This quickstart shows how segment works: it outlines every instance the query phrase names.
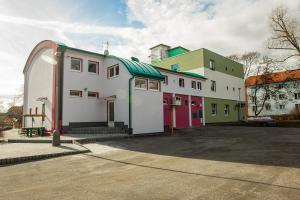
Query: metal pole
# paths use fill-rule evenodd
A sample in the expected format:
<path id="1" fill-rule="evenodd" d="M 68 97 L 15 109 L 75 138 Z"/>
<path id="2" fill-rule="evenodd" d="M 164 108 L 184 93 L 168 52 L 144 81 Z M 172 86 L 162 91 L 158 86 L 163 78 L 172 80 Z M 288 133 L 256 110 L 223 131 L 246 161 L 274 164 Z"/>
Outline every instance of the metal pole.
<path id="1" fill-rule="evenodd" d="M 239 122 L 241 122 L 241 99 L 240 94 L 241 88 L 238 88 L 239 92 Z"/>

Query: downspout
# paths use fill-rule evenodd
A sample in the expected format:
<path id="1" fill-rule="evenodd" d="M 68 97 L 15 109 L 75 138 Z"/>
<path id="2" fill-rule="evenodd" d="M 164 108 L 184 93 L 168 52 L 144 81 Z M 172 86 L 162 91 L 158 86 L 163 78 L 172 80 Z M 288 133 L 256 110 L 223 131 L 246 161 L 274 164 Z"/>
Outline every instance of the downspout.
<path id="1" fill-rule="evenodd" d="M 135 77 L 136 76 L 132 76 L 129 80 L 129 95 L 128 93 L 129 97 L 129 128 L 128 126 L 129 130 L 129 134 L 132 134 L 132 81 Z"/>

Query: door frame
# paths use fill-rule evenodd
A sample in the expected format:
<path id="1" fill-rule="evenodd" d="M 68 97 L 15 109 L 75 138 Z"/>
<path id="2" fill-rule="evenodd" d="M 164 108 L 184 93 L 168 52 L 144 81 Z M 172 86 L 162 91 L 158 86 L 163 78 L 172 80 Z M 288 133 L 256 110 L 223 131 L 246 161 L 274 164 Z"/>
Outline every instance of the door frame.
<path id="1" fill-rule="evenodd" d="M 115 104 L 114 100 L 108 100 L 107 103 L 107 121 L 108 127 L 114 127 L 115 120 Z M 113 103 L 113 108 L 114 106 L 113 113 L 113 118 L 114 120 L 112 121 L 110 121 L 110 108 L 109 104 L 112 103 Z"/>

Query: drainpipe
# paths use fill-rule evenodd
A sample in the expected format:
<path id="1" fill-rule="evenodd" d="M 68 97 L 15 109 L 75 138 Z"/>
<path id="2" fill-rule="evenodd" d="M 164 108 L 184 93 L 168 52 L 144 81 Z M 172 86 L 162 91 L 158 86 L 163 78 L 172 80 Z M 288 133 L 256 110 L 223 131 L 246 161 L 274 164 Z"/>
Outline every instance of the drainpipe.
<path id="1" fill-rule="evenodd" d="M 129 80 L 128 84 L 129 82 L 129 134 L 132 134 L 132 81 L 135 77 L 136 76 L 132 76 Z"/>

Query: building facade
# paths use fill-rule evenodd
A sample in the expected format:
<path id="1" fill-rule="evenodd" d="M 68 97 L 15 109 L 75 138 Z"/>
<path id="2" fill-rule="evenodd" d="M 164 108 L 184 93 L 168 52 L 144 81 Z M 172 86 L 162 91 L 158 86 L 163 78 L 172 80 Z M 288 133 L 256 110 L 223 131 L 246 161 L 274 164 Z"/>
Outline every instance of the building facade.
<path id="1" fill-rule="evenodd" d="M 272 73 L 262 76 L 252 76 L 246 79 L 245 88 L 246 86 L 246 111 L 248 117 L 256 117 L 255 109 L 261 109 L 261 112 L 256 116 L 266 116 L 277 117 L 284 116 L 288 118 L 291 118 L 297 110 L 300 111 L 300 69 L 296 70 L 292 70 L 281 72 Z M 272 92 L 266 92 L 265 88 L 266 88 Z M 254 98 L 258 99 L 256 104 Z M 258 93 L 255 95 L 254 93 Z"/>
<path id="2" fill-rule="evenodd" d="M 150 49 L 151 51 L 151 63 L 156 66 L 181 72 L 190 72 L 204 76 L 207 78 L 203 86 L 203 91 L 205 95 L 204 108 L 205 106 L 205 119 L 206 123 L 233 122 L 244 119 L 244 103 L 245 99 L 244 94 L 244 82 L 243 65 L 218 54 L 204 48 L 192 51 L 182 47 L 171 48 L 166 45 L 160 44 Z M 165 55 L 160 57 L 156 55 Z"/>
<path id="3" fill-rule="evenodd" d="M 164 132 L 164 125 L 182 128 L 193 126 L 202 126 L 205 122 L 198 113 L 203 113 L 202 109 L 203 101 L 203 90 L 196 90 L 192 89 L 180 90 L 180 86 L 175 84 L 176 81 L 183 80 L 187 83 L 192 81 L 204 85 L 205 77 L 194 74 L 173 73 L 166 70 L 161 70 L 134 58 L 130 60 L 69 47 L 64 44 L 46 40 L 40 43 L 33 49 L 26 63 L 24 70 L 24 96 L 23 119 L 23 127 L 44 127 L 49 131 L 56 129 L 66 133 L 73 127 L 93 127 L 97 126 L 122 127 L 127 128 L 129 133 L 137 134 L 159 132 Z M 183 108 L 179 105 L 186 105 L 184 97 L 173 103 L 174 98 L 168 103 L 172 108 L 172 116 L 165 113 L 166 102 L 164 101 L 166 94 L 181 95 L 188 98 L 188 105 Z M 180 119 L 176 118 L 181 112 L 188 113 L 187 117 Z M 168 75 L 169 80 L 168 84 L 163 83 Z M 165 121 L 173 118 L 171 125 Z M 190 103 L 197 101 L 197 106 Z"/>

